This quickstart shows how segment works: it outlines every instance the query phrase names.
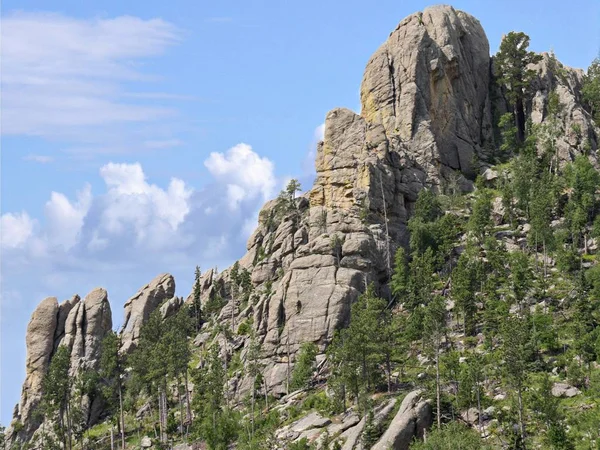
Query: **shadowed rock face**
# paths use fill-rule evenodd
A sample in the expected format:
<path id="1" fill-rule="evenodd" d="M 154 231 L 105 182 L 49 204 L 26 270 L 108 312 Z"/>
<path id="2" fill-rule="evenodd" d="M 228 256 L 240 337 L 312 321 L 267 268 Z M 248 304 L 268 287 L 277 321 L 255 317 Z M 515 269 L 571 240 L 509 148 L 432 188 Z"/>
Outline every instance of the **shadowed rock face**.
<path id="1" fill-rule="evenodd" d="M 131 352 L 135 347 L 139 338 L 141 327 L 148 319 L 151 313 L 166 300 L 173 298 L 175 291 L 175 281 L 172 275 L 164 273 L 158 276 L 148 284 L 143 287 L 125 303 L 125 319 L 123 327 L 121 331 L 122 345 L 121 350 L 126 353 Z"/>

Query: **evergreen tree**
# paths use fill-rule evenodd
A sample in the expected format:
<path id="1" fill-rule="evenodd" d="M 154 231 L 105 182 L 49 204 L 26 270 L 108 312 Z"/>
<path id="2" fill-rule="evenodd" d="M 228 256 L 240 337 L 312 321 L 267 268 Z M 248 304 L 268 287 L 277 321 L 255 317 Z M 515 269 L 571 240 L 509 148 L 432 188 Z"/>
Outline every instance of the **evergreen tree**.
<path id="1" fill-rule="evenodd" d="M 485 236 L 492 224 L 491 218 L 492 206 L 492 194 L 486 189 L 482 189 L 478 194 L 473 205 L 471 214 L 469 218 L 468 229 L 480 244 L 484 241 Z"/>
<path id="2" fill-rule="evenodd" d="M 376 296 L 372 283 L 367 289 L 351 307 L 351 318 L 349 326 L 336 334 L 328 350 L 328 356 L 332 364 L 334 383 L 340 386 L 344 399 L 347 386 L 362 412 L 367 411 L 366 394 L 377 384 L 378 372 L 378 365 L 381 360 L 381 355 L 378 351 L 378 339 L 380 332 L 380 322 L 382 314 L 386 306 L 386 301 Z"/>
<path id="3" fill-rule="evenodd" d="M 70 375 L 70 354 L 68 348 L 64 346 L 59 346 L 52 358 L 47 372 L 44 377 L 42 383 L 42 401 L 48 418 L 52 420 L 56 420 L 57 428 L 57 435 L 65 449 L 72 450 L 72 432 L 70 410 L 70 406 L 72 382 Z"/>
<path id="4" fill-rule="evenodd" d="M 559 399 L 552 395 L 552 382 L 547 374 L 543 374 L 540 385 L 537 389 L 533 389 L 530 395 L 531 408 L 544 424 L 547 432 L 542 435 L 543 439 L 548 447 L 558 450 L 570 450 L 574 449 L 573 443 L 568 439 L 563 421 L 564 419 L 559 408 Z"/>
<path id="5" fill-rule="evenodd" d="M 193 288 L 193 299 L 192 303 L 194 319 L 194 324 L 196 331 L 199 331 L 202 325 L 203 321 L 202 313 L 201 296 L 201 285 L 200 280 L 201 276 L 200 267 L 196 265 L 195 272 L 195 280 Z"/>
<path id="6" fill-rule="evenodd" d="M 196 435 L 206 441 L 210 449 L 225 450 L 237 437 L 236 415 L 224 405 L 224 386 L 226 374 L 219 354 L 220 350 L 218 345 L 213 345 L 209 351 L 208 357 L 201 369 L 195 371 L 192 376 L 196 393 L 193 400 L 193 407 L 196 414 L 194 420 Z"/>
<path id="7" fill-rule="evenodd" d="M 435 365 L 436 377 L 436 405 L 437 427 L 441 429 L 441 389 L 440 366 L 440 355 L 442 348 L 442 344 L 446 331 L 446 310 L 444 298 L 437 295 L 426 308 L 424 318 L 424 328 L 423 339 L 429 354 L 433 357 Z"/>
<path id="8" fill-rule="evenodd" d="M 167 442 L 167 430 L 168 405 L 167 400 L 167 378 L 169 371 L 169 366 L 165 362 L 165 357 L 168 353 L 169 340 L 167 336 L 167 328 L 163 323 L 159 308 L 150 314 L 148 321 L 141 328 L 138 345 L 132 354 L 129 361 L 132 367 L 133 377 L 130 381 L 132 390 L 136 385 L 145 390 L 147 394 L 154 396 L 158 404 L 160 435 L 161 442 Z"/>
<path id="9" fill-rule="evenodd" d="M 409 276 L 407 264 L 406 252 L 403 247 L 399 247 L 395 254 L 394 265 L 394 271 L 391 278 L 391 290 L 394 298 L 401 302 L 406 301 L 409 293 Z"/>
<path id="10" fill-rule="evenodd" d="M 300 349 L 299 355 L 292 374 L 290 390 L 295 390 L 307 387 L 309 382 L 312 377 L 315 368 L 316 358 L 318 351 L 318 347 L 313 342 L 303 343 Z"/>
<path id="11" fill-rule="evenodd" d="M 167 377 L 175 381 L 177 389 L 180 413 L 180 431 L 183 438 L 184 432 L 184 418 L 186 422 L 191 419 L 190 406 L 188 394 L 189 390 L 188 385 L 188 366 L 191 358 L 191 354 L 188 342 L 188 338 L 193 326 L 191 322 L 187 306 L 184 305 L 175 315 L 167 318 L 162 325 L 166 329 L 162 338 L 164 346 L 163 362 L 167 367 Z M 185 403 L 186 413 L 184 414 L 184 397 L 185 395 Z"/>
<path id="12" fill-rule="evenodd" d="M 102 394 L 111 409 L 118 408 L 119 414 L 119 425 L 121 437 L 121 443 L 122 449 L 125 449 L 125 426 L 123 404 L 123 390 L 122 379 L 125 374 L 125 363 L 123 355 L 120 352 L 121 342 L 120 335 L 112 331 L 110 331 L 103 340 L 101 345 L 100 368 L 99 374 L 103 382 Z"/>
<path id="13" fill-rule="evenodd" d="M 588 69 L 584 79 L 581 91 L 583 99 L 588 105 L 593 118 L 598 126 L 600 126 L 600 58 L 596 58 L 591 64 Z"/>
<path id="14" fill-rule="evenodd" d="M 528 68 L 529 65 L 539 62 L 542 57 L 528 50 L 529 42 L 529 36 L 521 32 L 510 32 L 503 39 L 500 45 L 500 49 L 494 58 L 499 76 L 498 81 L 506 90 L 506 96 L 513 108 L 513 114 L 517 129 L 517 139 L 520 144 L 525 141 L 525 99 L 529 92 L 530 83 L 535 75 L 534 71 Z"/>
<path id="15" fill-rule="evenodd" d="M 504 363 L 503 372 L 503 377 L 508 388 L 509 387 L 516 397 L 518 421 L 520 445 L 524 447 L 526 438 L 525 427 L 524 404 L 523 396 L 526 386 L 528 369 L 528 365 L 531 359 L 531 353 L 529 329 L 527 320 L 512 315 L 505 320 L 502 329 L 503 344 L 501 349 Z"/>
<path id="16" fill-rule="evenodd" d="M 530 290 L 532 283 L 532 274 L 528 256 L 522 252 L 514 252 L 510 254 L 509 263 L 511 278 L 511 282 L 512 292 L 515 300 L 520 309 L 524 307 L 523 303 L 529 290 Z"/>
<path id="17" fill-rule="evenodd" d="M 435 429 L 428 433 L 426 440 L 422 441 L 419 440 L 411 444 L 410 448 L 416 450 L 490 450 L 494 448 L 488 445 L 472 430 L 466 426 L 455 422 L 453 422 L 440 429 Z"/>
<path id="18" fill-rule="evenodd" d="M 477 321 L 476 293 L 480 288 L 482 273 L 482 269 L 476 254 L 476 248 L 471 247 L 467 247 L 467 249 L 462 253 L 452 274 L 452 295 L 456 302 L 456 306 L 462 311 L 463 317 L 465 335 L 474 335 Z"/>

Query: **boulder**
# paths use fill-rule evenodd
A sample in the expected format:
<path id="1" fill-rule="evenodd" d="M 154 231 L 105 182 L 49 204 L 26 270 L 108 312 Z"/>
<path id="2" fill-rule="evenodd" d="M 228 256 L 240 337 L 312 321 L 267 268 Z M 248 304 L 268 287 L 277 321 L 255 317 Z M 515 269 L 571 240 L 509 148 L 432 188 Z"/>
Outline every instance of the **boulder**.
<path id="1" fill-rule="evenodd" d="M 145 436 L 141 438 L 140 444 L 141 448 L 149 448 L 153 446 L 152 441 L 150 437 L 149 436 Z"/>
<path id="2" fill-rule="evenodd" d="M 371 448 L 374 450 L 407 450 L 414 437 L 422 438 L 425 430 L 432 425 L 432 409 L 430 403 L 422 398 L 422 392 L 418 390 L 410 393 L 406 396 L 401 404 L 400 408 L 390 425 L 378 442 Z"/>
<path id="3" fill-rule="evenodd" d="M 321 428 L 325 427 L 331 423 L 330 419 L 322 417 L 319 413 L 313 412 L 291 425 L 291 429 L 292 431 L 301 433 L 307 430 L 315 428 Z"/>
<path id="4" fill-rule="evenodd" d="M 164 303 L 160 308 L 160 313 L 163 320 L 177 313 L 184 302 L 182 298 L 178 297 L 173 297 L 173 298 Z"/>
<path id="5" fill-rule="evenodd" d="M 579 389 L 566 383 L 559 382 L 554 384 L 551 391 L 553 396 L 556 397 L 572 398 L 580 394 L 581 392 Z"/>

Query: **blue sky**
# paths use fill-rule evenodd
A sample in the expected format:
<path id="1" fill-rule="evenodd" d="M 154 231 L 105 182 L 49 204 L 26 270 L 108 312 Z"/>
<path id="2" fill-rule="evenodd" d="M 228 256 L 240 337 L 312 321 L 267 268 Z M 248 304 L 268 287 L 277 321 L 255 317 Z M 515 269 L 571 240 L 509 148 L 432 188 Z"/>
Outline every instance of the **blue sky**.
<path id="1" fill-rule="evenodd" d="M 308 188 L 312 179 L 314 150 L 326 112 L 339 105 L 359 111 L 359 87 L 366 61 L 402 18 L 429 5 L 418 1 L 377 1 L 373 7 L 362 1 L 252 1 L 224 2 L 170 1 L 4 0 L 2 15 L 2 107 L 1 182 L 2 241 L 1 284 L 2 367 L 0 424 L 8 424 L 24 378 L 25 330 L 33 308 L 48 295 L 63 300 L 78 292 L 82 296 L 98 285 L 109 289 L 115 327 L 122 322 L 122 304 L 140 287 L 162 272 L 174 273 L 179 296 L 190 292 L 194 265 L 223 268 L 242 255 L 259 207 L 292 177 L 298 177 Z M 471 1 L 454 1 L 453 6 L 477 17 L 485 28 L 493 54 L 502 35 L 513 29 L 529 33 L 533 51 L 553 50 L 564 64 L 585 69 L 600 50 L 600 4 L 596 1 Z"/>

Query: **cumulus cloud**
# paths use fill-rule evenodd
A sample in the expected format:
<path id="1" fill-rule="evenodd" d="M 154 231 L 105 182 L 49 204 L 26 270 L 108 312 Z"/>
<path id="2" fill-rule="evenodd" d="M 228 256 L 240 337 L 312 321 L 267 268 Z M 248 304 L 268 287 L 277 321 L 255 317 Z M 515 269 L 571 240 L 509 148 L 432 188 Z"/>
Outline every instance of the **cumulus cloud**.
<path id="1" fill-rule="evenodd" d="M 191 209 L 189 201 L 193 191 L 180 179 L 173 178 L 166 190 L 147 182 L 142 167 L 139 163 L 131 164 L 120 164 L 110 163 L 100 168 L 100 174 L 107 187 L 107 191 L 102 200 L 103 206 L 99 226 L 100 230 L 96 230 L 92 242 L 99 243 L 106 241 L 106 235 L 121 235 L 129 230 L 134 232 L 137 243 L 144 243 L 156 246 L 163 243 L 165 239 L 171 236 L 170 232 L 176 231 Z M 93 248 L 97 244 L 91 244 Z"/>
<path id="2" fill-rule="evenodd" d="M 45 215 L 48 220 L 47 239 L 48 244 L 52 246 L 59 246 L 66 250 L 70 249 L 77 244 L 84 223 L 84 219 L 88 212 L 91 205 L 92 199 L 91 187 L 88 183 L 77 195 L 77 200 L 72 203 L 64 194 L 52 191 L 50 199 L 45 206 Z"/>
<path id="3" fill-rule="evenodd" d="M 325 124 L 323 123 L 316 127 L 316 128 L 313 135 L 316 142 L 323 140 L 324 138 Z"/>
<path id="4" fill-rule="evenodd" d="M 325 124 L 323 122 L 314 129 L 312 137 L 306 157 L 304 163 L 303 162 L 304 175 L 312 176 L 315 172 L 315 163 L 317 144 L 324 139 Z"/>
<path id="5" fill-rule="evenodd" d="M 83 20 L 58 14 L 18 12 L 2 16 L 2 82 L 3 134 L 72 137 L 83 129 L 89 133 L 89 128 L 125 123 L 149 121 L 165 117 L 175 112 L 167 108 L 126 101 L 125 82 L 150 82 L 153 78 L 137 70 L 140 60 L 159 55 L 180 39 L 180 32 L 175 26 L 161 19 L 144 20 L 136 17 L 125 16 L 108 19 Z"/>
<path id="6" fill-rule="evenodd" d="M 72 268 L 85 260 L 85 264 L 114 261 L 140 263 L 151 257 L 189 259 L 197 255 L 225 258 L 239 257 L 245 240 L 255 227 L 258 213 L 265 200 L 272 197 L 283 181 L 275 176 L 273 163 L 269 159 L 258 154 L 247 144 L 239 144 L 224 152 L 213 152 L 203 163 L 214 179 L 203 188 L 197 191 L 182 179 L 173 178 L 165 185 L 161 186 L 149 180 L 140 163 L 107 163 L 99 168 L 98 174 L 105 186 L 93 195 L 89 183 L 74 195 L 52 191 L 44 208 L 44 219 L 39 226 L 26 212 L 5 214 L 2 218 L 2 247 L 12 252 L 10 262 L 28 263 L 21 258 L 29 257 L 29 262 L 45 260 L 54 266 L 57 261 Z"/>
<path id="7" fill-rule="evenodd" d="M 25 211 L 20 213 L 9 213 L 3 214 L 0 218 L 0 243 L 2 248 L 17 248 L 22 247 L 26 244 L 33 233 L 34 226 L 34 222 Z"/>
<path id="8" fill-rule="evenodd" d="M 218 181 L 227 183 L 227 195 L 230 209 L 235 210 L 244 199 L 255 197 L 260 194 L 264 201 L 273 195 L 276 182 L 273 163 L 266 157 L 261 157 L 253 151 L 251 145 L 240 143 L 224 153 L 212 152 L 204 164 L 209 171 Z"/>

